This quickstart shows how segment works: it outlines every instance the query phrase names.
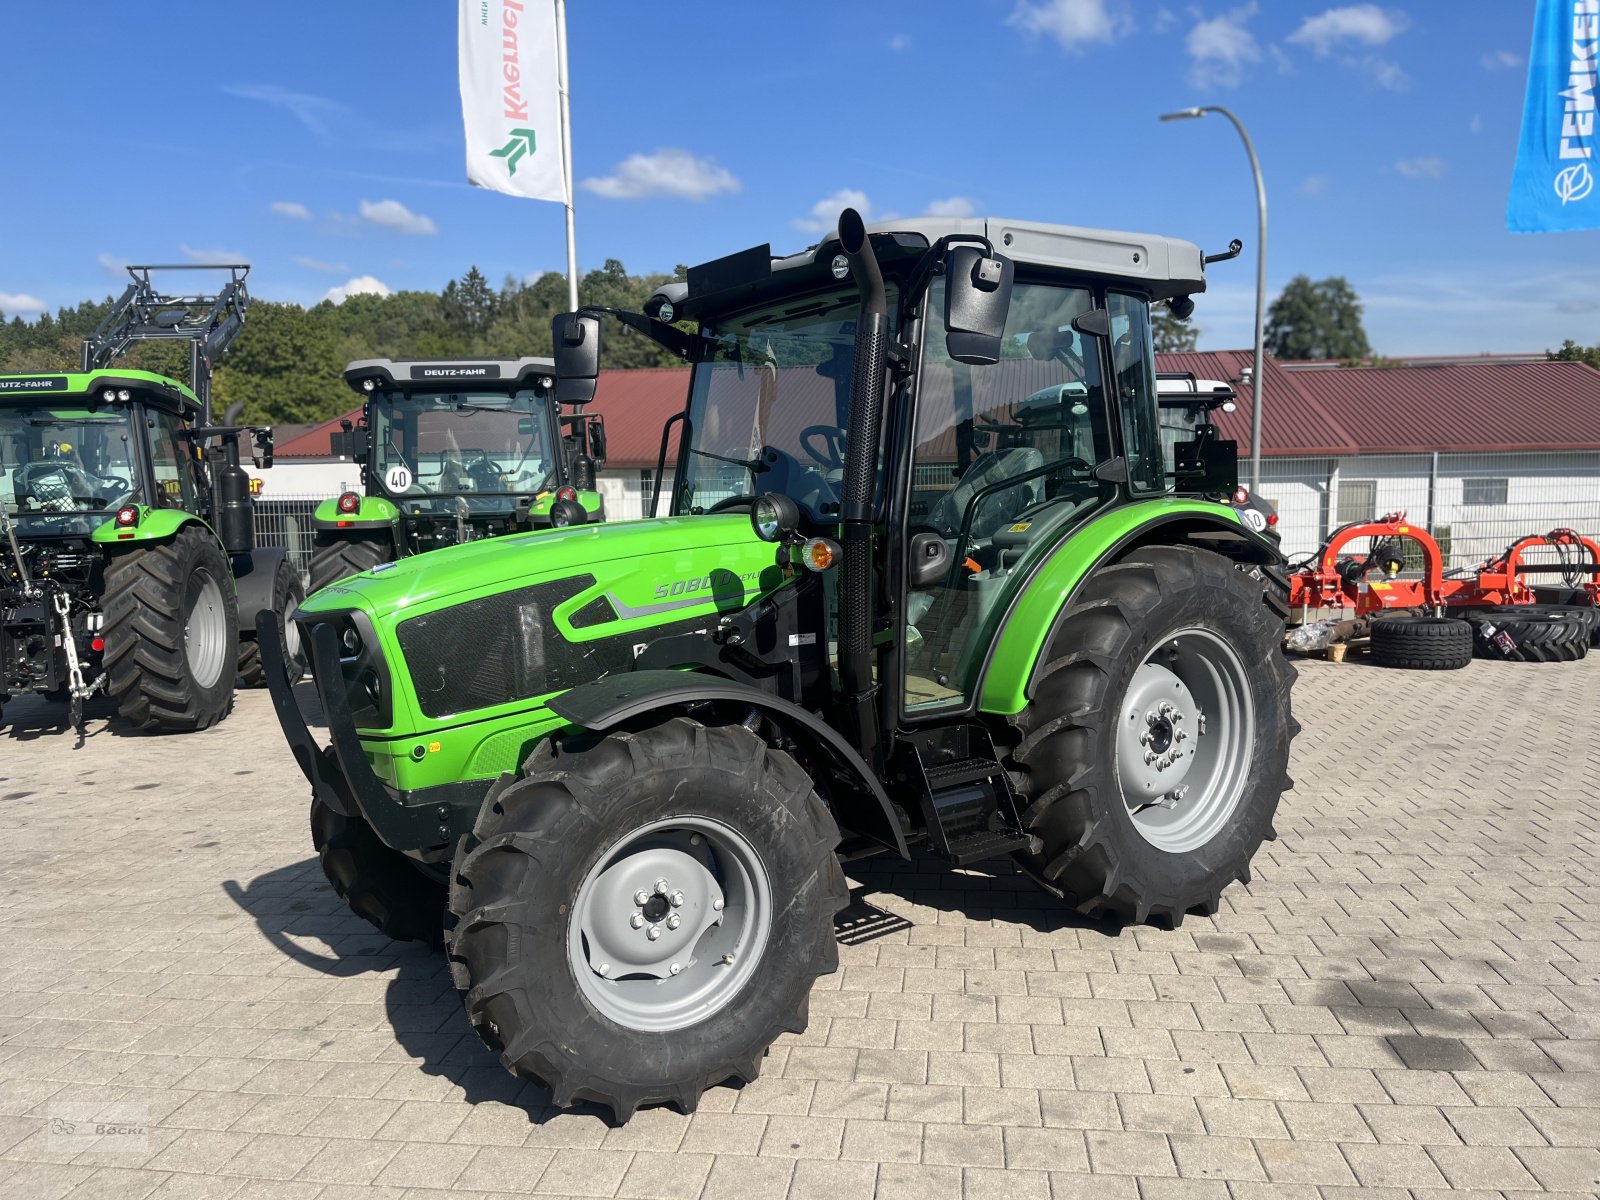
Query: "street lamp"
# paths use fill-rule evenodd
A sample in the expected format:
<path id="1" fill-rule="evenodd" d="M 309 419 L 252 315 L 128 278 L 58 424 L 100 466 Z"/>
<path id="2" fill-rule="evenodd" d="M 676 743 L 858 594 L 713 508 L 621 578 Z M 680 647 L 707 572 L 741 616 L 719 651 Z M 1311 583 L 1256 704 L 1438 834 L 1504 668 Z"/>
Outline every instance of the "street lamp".
<path id="1" fill-rule="evenodd" d="M 1256 296 L 1252 415 L 1251 420 L 1250 487 L 1253 494 L 1259 492 L 1261 468 L 1261 431 L 1264 373 L 1264 314 L 1266 281 L 1267 213 L 1265 187 L 1258 159 L 1248 133 L 1233 112 L 1222 106 L 1209 105 L 1189 108 L 1161 115 L 1160 120 L 1167 121 L 1200 118 L 1212 112 L 1227 118 L 1235 127 L 1244 143 L 1255 183 L 1258 212 L 1258 254 Z"/>

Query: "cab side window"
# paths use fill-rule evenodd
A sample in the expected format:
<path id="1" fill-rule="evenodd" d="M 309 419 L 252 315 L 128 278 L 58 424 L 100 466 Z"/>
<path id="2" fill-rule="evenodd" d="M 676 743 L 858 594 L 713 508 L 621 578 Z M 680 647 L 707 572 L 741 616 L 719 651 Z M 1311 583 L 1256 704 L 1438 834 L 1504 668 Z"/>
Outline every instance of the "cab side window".
<path id="1" fill-rule="evenodd" d="M 151 410 L 146 415 L 156 493 L 149 501 L 156 506 L 194 510 L 198 503 L 195 471 L 196 465 L 189 439 L 180 436 L 181 423 L 172 415 Z"/>

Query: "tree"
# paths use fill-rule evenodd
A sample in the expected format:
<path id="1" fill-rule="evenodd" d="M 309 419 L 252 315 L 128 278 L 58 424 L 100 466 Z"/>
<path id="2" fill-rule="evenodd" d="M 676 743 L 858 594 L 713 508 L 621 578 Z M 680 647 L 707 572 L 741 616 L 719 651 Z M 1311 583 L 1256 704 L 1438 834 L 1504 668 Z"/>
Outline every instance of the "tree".
<path id="1" fill-rule="evenodd" d="M 1600 370 L 1600 344 L 1586 348 L 1571 339 L 1566 339 L 1560 349 L 1555 351 L 1547 351 L 1547 359 L 1551 361 L 1574 361 L 1581 362 Z"/>
<path id="2" fill-rule="evenodd" d="M 1162 353 L 1195 351 L 1200 330 L 1187 319 L 1179 319 L 1163 308 L 1154 308 L 1152 312 L 1152 325 L 1155 352 Z"/>
<path id="3" fill-rule="evenodd" d="M 1373 352 L 1361 323 L 1362 309 L 1358 296 L 1344 277 L 1332 277 L 1314 282 L 1302 274 L 1292 279 L 1268 310 L 1265 334 L 1265 349 L 1278 359 L 1346 360 L 1367 358 Z"/>

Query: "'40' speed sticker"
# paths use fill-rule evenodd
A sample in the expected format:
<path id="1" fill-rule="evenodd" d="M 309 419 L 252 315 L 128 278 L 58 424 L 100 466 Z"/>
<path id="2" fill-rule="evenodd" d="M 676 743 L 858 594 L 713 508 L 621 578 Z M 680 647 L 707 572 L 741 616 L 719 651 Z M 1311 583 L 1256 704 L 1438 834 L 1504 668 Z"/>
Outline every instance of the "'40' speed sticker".
<path id="1" fill-rule="evenodd" d="M 412 474 L 405 465 L 397 465 L 389 468 L 385 477 L 385 482 L 388 489 L 393 492 L 404 492 L 412 485 Z"/>

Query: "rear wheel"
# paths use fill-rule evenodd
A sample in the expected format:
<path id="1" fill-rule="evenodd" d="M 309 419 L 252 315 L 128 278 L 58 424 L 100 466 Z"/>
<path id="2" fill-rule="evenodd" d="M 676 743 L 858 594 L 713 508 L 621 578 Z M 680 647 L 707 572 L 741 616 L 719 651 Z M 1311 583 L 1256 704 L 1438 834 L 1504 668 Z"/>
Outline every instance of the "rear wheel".
<path id="1" fill-rule="evenodd" d="M 1223 889 L 1236 880 L 1249 882 L 1249 862 L 1264 839 L 1273 837 L 1272 821 L 1281 793 L 1292 785 L 1286 773 L 1290 739 L 1299 730 L 1290 713 L 1291 670 L 1278 649 L 1283 627 L 1266 602 L 1267 580 L 1215 554 L 1185 547 L 1151 547 L 1095 572 L 1059 618 L 1033 679 L 1028 707 L 1012 719 L 1016 741 L 1009 758 L 1035 847 L 1016 856 L 1028 873 L 1083 912 L 1142 922 L 1154 916 L 1177 925 L 1189 909 L 1215 913 Z"/>
<path id="2" fill-rule="evenodd" d="M 176 732 L 203 729 L 219 721 L 229 710 L 233 694 L 238 636 L 237 602 L 230 566 L 217 540 L 201 526 L 183 526 L 170 542 L 112 555 L 105 568 L 104 666 L 122 715 L 143 730 Z"/>
<path id="3" fill-rule="evenodd" d="M 1418 670 L 1451 670 L 1465 668 L 1473 659 L 1473 631 L 1471 625 L 1462 620 L 1421 616 L 1385 616 L 1372 621 L 1371 646 L 1374 661 L 1380 666 Z"/>
<path id="4" fill-rule="evenodd" d="M 443 919 L 446 891 L 443 881 L 425 874 L 422 867 L 382 842 L 374 830 L 360 817 L 345 817 L 320 801 L 313 800 L 310 819 L 313 841 L 323 872 L 336 893 L 355 913 L 391 939 L 423 942 L 436 947 L 443 944 Z"/>
<path id="5" fill-rule="evenodd" d="M 364 536 L 343 536 L 319 530 L 315 535 L 313 553 L 310 566 L 310 591 L 314 593 L 337 581 L 370 569 L 393 558 L 392 549 L 388 541 Z"/>
<path id="6" fill-rule="evenodd" d="M 1470 623 L 1475 635 L 1475 652 L 1481 657 L 1505 661 L 1534 662 L 1568 662 L 1587 657 L 1591 636 L 1588 618 L 1579 610 L 1551 606 L 1512 606 L 1508 607 L 1465 610 L 1462 616 Z"/>
<path id="7" fill-rule="evenodd" d="M 838 966 L 833 917 L 848 899 L 836 852 L 838 828 L 801 767 L 741 726 L 709 727 L 679 717 L 644 731 L 608 735 L 579 750 L 536 749 L 518 777 L 505 777 L 486 798 L 473 833 L 458 849 L 451 890 L 450 962 L 472 1023 L 508 1069 L 548 1084 L 559 1106 L 587 1099 L 610 1107 L 623 1121 L 642 1104 L 671 1103 L 692 1111 L 702 1092 L 728 1078 L 755 1079 L 765 1052 L 780 1033 L 806 1028 L 811 985 Z"/>
<path id="8" fill-rule="evenodd" d="M 285 651 L 285 668 L 290 684 L 300 681 L 306 667 L 306 653 L 300 638 L 299 626 L 286 618 L 305 600 L 306 592 L 298 572 L 286 558 L 279 560 L 274 577 L 272 609 L 277 619 L 279 635 L 283 640 Z M 237 668 L 241 686 L 248 688 L 265 686 L 265 675 L 257 639 L 254 635 L 240 638 Z M 247 619 L 253 619 L 254 614 L 246 614 Z"/>

